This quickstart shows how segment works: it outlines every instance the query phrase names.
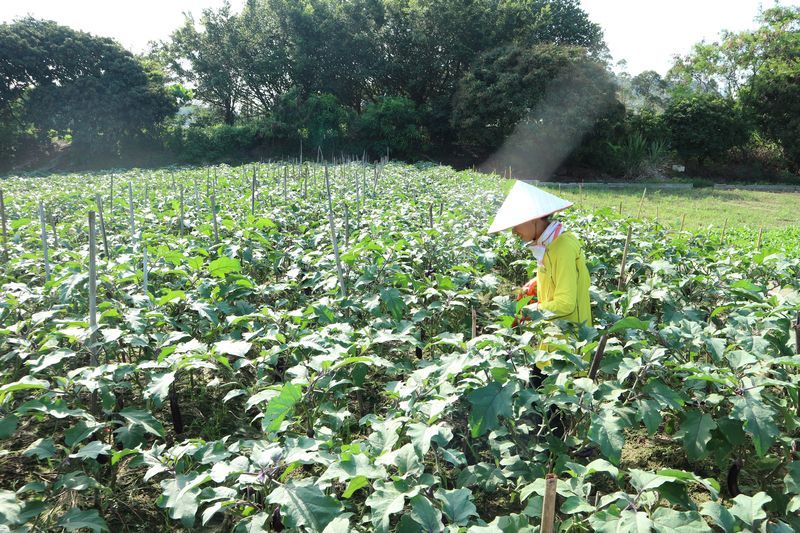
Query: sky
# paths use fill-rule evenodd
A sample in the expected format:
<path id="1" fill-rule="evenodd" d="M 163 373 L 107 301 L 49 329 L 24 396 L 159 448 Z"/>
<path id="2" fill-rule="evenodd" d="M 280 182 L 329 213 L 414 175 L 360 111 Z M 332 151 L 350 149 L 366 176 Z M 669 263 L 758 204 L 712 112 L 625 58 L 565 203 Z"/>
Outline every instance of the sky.
<path id="1" fill-rule="evenodd" d="M 739 31 L 755 27 L 754 19 L 761 6 L 770 7 L 774 0 L 582 0 L 582 5 L 592 21 L 601 25 L 614 62 L 624 60 L 628 63 L 624 70 L 634 75 L 645 70 L 654 70 L 663 75 L 670 68 L 674 54 L 688 54 L 693 44 L 703 39 L 713 42 L 723 29 Z M 183 22 L 183 13 L 190 12 L 198 16 L 205 7 L 217 8 L 223 4 L 223 0 L 138 0 L 131 2 L 108 0 L 0 0 L 0 23 L 30 14 L 98 35 L 113 37 L 128 49 L 138 53 L 145 51 L 149 41 L 166 39 Z M 245 0 L 230 0 L 234 10 L 240 10 Z M 782 0 L 782 5 L 800 5 L 800 0 Z"/>

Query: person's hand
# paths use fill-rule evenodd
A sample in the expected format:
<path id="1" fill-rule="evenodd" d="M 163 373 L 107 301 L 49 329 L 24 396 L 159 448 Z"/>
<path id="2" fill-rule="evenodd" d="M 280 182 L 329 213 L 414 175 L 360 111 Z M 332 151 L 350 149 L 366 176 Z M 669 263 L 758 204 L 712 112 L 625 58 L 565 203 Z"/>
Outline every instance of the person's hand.
<path id="1" fill-rule="evenodd" d="M 527 296 L 531 296 L 534 300 L 538 300 L 538 295 L 537 278 L 533 278 L 524 285 L 520 291 L 517 296 L 517 301 Z"/>

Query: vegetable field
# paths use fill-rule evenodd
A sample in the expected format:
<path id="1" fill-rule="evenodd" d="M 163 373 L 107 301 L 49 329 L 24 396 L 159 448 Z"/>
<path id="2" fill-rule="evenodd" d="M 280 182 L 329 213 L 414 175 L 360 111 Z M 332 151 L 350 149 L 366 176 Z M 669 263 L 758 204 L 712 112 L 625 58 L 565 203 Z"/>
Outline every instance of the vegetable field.
<path id="1" fill-rule="evenodd" d="M 3 248 L 0 284 L 0 531 L 140 531 L 144 530 L 486 532 L 539 531 L 552 503 L 556 531 L 795 531 L 800 529 L 800 366 L 794 323 L 800 311 L 800 248 L 797 225 L 760 236 L 730 227 L 728 235 L 669 231 L 652 221 L 621 217 L 613 210 L 567 212 L 561 218 L 583 241 L 592 278 L 593 328 L 549 321 L 515 298 L 515 289 L 533 275 L 536 261 L 512 235 L 488 236 L 485 231 L 504 195 L 500 179 L 441 167 L 350 163 L 328 166 L 294 163 L 9 179 L 2 182 Z M 533 319 L 511 327 L 521 313 Z"/>

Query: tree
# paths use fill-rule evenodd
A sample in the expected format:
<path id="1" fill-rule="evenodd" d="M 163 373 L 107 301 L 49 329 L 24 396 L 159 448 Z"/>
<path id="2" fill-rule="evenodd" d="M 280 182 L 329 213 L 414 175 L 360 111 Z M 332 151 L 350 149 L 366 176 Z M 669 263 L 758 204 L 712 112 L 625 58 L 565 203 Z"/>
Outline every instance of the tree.
<path id="1" fill-rule="evenodd" d="M 230 6 L 227 2 L 217 11 L 209 9 L 204 10 L 200 22 L 204 31 L 199 31 L 192 15 L 187 15 L 183 26 L 172 34 L 170 43 L 162 45 L 169 60 L 170 67 L 177 76 L 193 85 L 195 98 L 217 110 L 225 123 L 230 125 L 234 123 L 237 106 L 244 90 L 234 67 L 237 55 L 242 47 L 237 26 L 237 17 L 230 12 Z"/>
<path id="2" fill-rule="evenodd" d="M 676 57 L 675 62 L 667 76 L 672 82 L 691 86 L 695 89 L 724 96 L 735 97 L 751 78 L 767 65 L 777 60 L 782 62 L 795 60 L 800 54 L 800 6 L 775 6 L 760 13 L 756 19 L 760 26 L 754 30 L 739 32 L 723 31 L 719 42 L 701 42 L 695 45 L 691 53 L 683 57 Z"/>
<path id="3" fill-rule="evenodd" d="M 460 146 L 479 157 L 485 157 L 496 151 L 486 164 L 490 167 L 502 168 L 509 165 L 533 176 L 547 178 L 570 154 L 603 117 L 616 112 L 620 105 L 616 97 L 616 84 L 604 66 L 590 58 L 583 48 L 545 44 L 527 48 L 508 46 L 493 50 L 481 56 L 461 82 L 455 97 L 451 125 L 458 133 Z"/>
<path id="4" fill-rule="evenodd" d="M 76 31 L 53 22 L 26 18 L 0 27 L 0 114 L 21 124 L 30 124 L 41 142 L 47 141 L 54 131 L 57 136 L 71 135 L 73 151 L 88 156 L 119 155 L 123 141 L 147 134 L 176 109 L 174 99 L 167 93 L 161 73 L 146 66 L 112 40 Z"/>
<path id="5" fill-rule="evenodd" d="M 367 104 L 363 112 L 355 123 L 353 135 L 365 148 L 368 152 L 374 155 L 382 155 L 388 150 L 397 157 L 416 157 L 424 148 L 424 144 L 427 139 L 427 133 L 422 125 L 422 114 L 413 101 L 404 97 L 383 97 L 374 102 Z"/>
<path id="6" fill-rule="evenodd" d="M 742 92 L 742 103 L 746 110 L 752 114 L 760 128 L 783 147 L 784 153 L 794 171 L 800 170 L 800 61 L 792 65 L 776 65 L 772 68 L 765 68 L 752 78 L 747 88 Z"/>
<path id="7" fill-rule="evenodd" d="M 686 160 L 695 158 L 701 166 L 709 159 L 718 158 L 732 148 L 745 144 L 749 137 L 750 129 L 742 114 L 732 100 L 706 93 L 696 93 L 690 96 L 673 100 L 664 112 L 664 122 L 669 131 L 671 146 Z"/>
<path id="8" fill-rule="evenodd" d="M 299 90 L 304 98 L 314 94 L 329 93 L 354 110 L 359 111 L 364 100 L 371 96 L 370 82 L 374 78 L 380 59 L 380 44 L 377 38 L 376 26 L 380 23 L 383 9 L 380 0 L 355 0 L 344 2 L 333 0 L 270 0 L 269 5 L 279 20 L 289 47 L 291 64 L 291 85 Z"/>

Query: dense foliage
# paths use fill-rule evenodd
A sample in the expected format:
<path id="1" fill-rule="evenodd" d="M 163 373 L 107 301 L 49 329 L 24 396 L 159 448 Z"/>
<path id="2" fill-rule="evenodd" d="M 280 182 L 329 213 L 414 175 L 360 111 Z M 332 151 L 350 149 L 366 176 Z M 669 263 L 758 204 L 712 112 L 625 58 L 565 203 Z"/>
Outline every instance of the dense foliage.
<path id="1" fill-rule="evenodd" d="M 73 146 L 87 161 L 93 158 L 104 158 L 119 153 L 123 142 L 131 142 L 142 136 L 154 135 L 156 126 L 177 110 L 175 100 L 169 95 L 159 72 L 149 68 L 111 39 L 97 37 L 46 21 L 28 18 L 9 24 L 0 25 L 0 119 L 3 124 L 17 124 L 18 134 L 30 136 L 42 146 L 53 138 L 70 138 Z M 13 142 L 0 149 L 0 157 L 9 162 L 15 157 L 20 141 L 12 134 L 2 140 Z"/>
<path id="2" fill-rule="evenodd" d="M 792 531 L 800 527 L 800 461 L 797 456 L 798 359 L 790 335 L 792 317 L 800 310 L 800 253 L 797 227 L 767 234 L 759 250 L 751 233 L 706 234 L 670 233 L 652 222 L 618 219 L 608 211 L 568 213 L 564 221 L 583 240 L 591 273 L 594 328 L 549 322 L 514 299 L 513 289 L 529 277 L 533 267 L 529 253 L 512 235 L 487 236 L 488 221 L 503 197 L 502 183 L 491 177 L 430 166 L 368 166 L 354 163 L 329 167 L 331 219 L 322 166 L 270 165 L 65 176 L 51 180 L 13 178 L 3 183 L 8 230 L 7 255 L 0 268 L 0 527 L 104 531 L 159 527 L 249 531 L 280 529 L 311 531 L 535 531 L 539 526 L 545 473 L 558 475 L 558 522 L 569 531 Z M 87 210 L 96 209 L 95 193 L 103 198 L 105 231 L 97 235 L 97 331 L 89 327 Z M 45 206 L 50 275 L 45 274 L 37 202 Z M 602 335 L 608 340 L 595 380 L 586 375 Z M 621 291 L 618 276 L 627 226 L 633 234 Z M 511 326 L 521 312 L 533 320 Z"/>

